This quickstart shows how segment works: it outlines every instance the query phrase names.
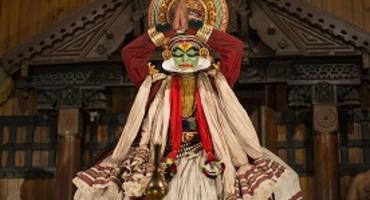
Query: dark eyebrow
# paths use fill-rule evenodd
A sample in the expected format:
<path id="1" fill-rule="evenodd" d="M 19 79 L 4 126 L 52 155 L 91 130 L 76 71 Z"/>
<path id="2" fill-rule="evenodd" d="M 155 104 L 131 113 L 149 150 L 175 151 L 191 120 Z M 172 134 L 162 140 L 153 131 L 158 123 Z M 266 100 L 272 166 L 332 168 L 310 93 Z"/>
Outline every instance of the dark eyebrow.
<path id="1" fill-rule="evenodd" d="M 171 51 L 175 52 L 173 51 L 179 50 L 184 53 L 185 53 L 181 48 L 177 47 L 176 47 Z"/>
<path id="2" fill-rule="evenodd" d="M 193 45 L 192 47 L 188 49 L 188 51 L 192 50 L 199 51 L 199 48 L 194 47 Z"/>

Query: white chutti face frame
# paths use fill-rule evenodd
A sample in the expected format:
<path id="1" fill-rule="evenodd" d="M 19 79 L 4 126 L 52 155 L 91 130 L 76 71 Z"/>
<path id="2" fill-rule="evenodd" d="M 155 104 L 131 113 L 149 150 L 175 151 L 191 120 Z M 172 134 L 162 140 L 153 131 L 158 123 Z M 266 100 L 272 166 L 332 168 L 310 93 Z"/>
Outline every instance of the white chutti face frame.
<path id="1" fill-rule="evenodd" d="M 178 73 L 183 74 L 194 73 L 199 71 L 208 69 L 211 65 L 211 62 L 207 59 L 203 57 L 200 56 L 198 66 L 190 68 L 180 68 L 176 67 L 173 57 L 167 60 L 162 63 L 162 68 L 168 72 Z"/>

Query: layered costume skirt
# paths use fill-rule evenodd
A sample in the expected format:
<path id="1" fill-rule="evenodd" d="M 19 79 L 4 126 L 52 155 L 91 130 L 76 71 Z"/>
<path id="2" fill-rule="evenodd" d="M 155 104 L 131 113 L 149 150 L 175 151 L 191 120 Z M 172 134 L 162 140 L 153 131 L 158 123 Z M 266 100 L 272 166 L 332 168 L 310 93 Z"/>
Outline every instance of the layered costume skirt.
<path id="1" fill-rule="evenodd" d="M 197 85 L 198 83 L 199 96 L 202 100 L 202 106 L 212 142 L 213 150 L 219 161 L 225 165 L 224 172 L 216 177 L 210 178 L 204 171 L 204 164 L 208 158 L 202 143 L 196 142 L 191 145 L 182 145 L 175 161 L 177 171 L 174 176 L 168 179 L 168 193 L 164 200 L 242 200 L 261 200 L 266 199 L 287 200 L 302 199 L 298 175 L 280 159 L 268 150 L 260 146 L 257 135 L 248 115 L 229 86 L 221 73 L 212 72 L 208 73 L 198 73 Z M 149 76 L 142 85 L 135 100 L 121 137 L 112 155 L 109 156 L 89 169 L 79 172 L 73 181 L 78 189 L 75 195 L 75 200 L 116 200 L 145 199 L 145 190 L 151 178 L 154 147 L 158 143 L 161 147 L 161 156 L 165 157 L 169 145 L 167 136 L 169 127 L 171 108 L 169 99 L 172 76 L 159 76 L 155 77 Z M 163 81 L 148 110 L 144 110 L 152 84 L 159 80 Z M 132 143 L 139 134 L 141 135 L 140 143 L 136 145 Z"/>

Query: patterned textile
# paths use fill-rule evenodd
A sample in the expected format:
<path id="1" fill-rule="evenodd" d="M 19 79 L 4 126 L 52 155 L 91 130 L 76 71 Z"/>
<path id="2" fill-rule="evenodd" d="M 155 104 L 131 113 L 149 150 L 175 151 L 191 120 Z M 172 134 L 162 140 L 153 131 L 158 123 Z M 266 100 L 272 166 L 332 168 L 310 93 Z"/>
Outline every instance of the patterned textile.
<path id="1" fill-rule="evenodd" d="M 74 179 L 74 183 L 79 186 L 75 199 L 109 200 L 144 199 L 143 194 L 145 187 L 148 182 L 152 168 L 147 159 L 149 153 L 147 149 L 136 148 L 132 148 L 127 158 L 120 167 L 110 167 L 103 164 L 111 158 L 107 157 L 104 161 L 85 171 L 78 173 L 77 177 Z M 262 199 L 281 200 L 302 200 L 303 198 L 298 183 L 298 175 L 278 158 L 274 156 L 267 149 L 263 149 L 264 155 L 262 158 L 246 166 L 241 167 L 238 171 L 235 178 L 235 193 L 225 198 L 227 200 L 258 200 Z M 177 159 L 178 171 L 169 184 L 169 192 L 164 200 L 176 199 L 183 200 L 222 199 L 222 195 L 223 187 L 221 182 L 221 178 L 213 179 L 208 178 L 201 172 L 201 166 L 205 159 L 204 152 L 199 142 L 198 144 L 190 146 L 184 145 Z M 80 185 L 86 185 L 84 188 Z"/>
<path id="2" fill-rule="evenodd" d="M 228 200 L 239 199 L 257 200 L 261 199 L 292 200 L 301 200 L 303 197 L 299 185 L 299 179 L 297 174 L 287 165 L 283 161 L 266 149 L 262 148 L 264 154 L 262 158 L 254 161 L 253 164 L 244 168 L 240 168 L 236 176 L 235 190 L 236 190 L 235 194 L 227 198 Z"/>
<path id="3" fill-rule="evenodd" d="M 149 162 L 149 149 L 143 148 L 131 148 L 127 158 L 121 164 L 114 166 L 111 165 L 111 156 L 107 157 L 103 162 L 99 163 L 87 170 L 79 172 L 73 182 L 79 189 L 75 195 L 74 199 L 110 199 L 114 200 L 123 199 L 124 197 L 123 192 L 126 196 L 137 197 L 141 197 L 150 179 L 152 168 L 152 166 Z"/>

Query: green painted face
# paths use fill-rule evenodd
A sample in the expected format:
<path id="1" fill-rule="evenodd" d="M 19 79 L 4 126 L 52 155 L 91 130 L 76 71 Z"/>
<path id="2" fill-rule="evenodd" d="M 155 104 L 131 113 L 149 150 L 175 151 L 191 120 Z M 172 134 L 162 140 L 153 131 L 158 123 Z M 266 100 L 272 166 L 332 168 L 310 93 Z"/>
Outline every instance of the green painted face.
<path id="1" fill-rule="evenodd" d="M 195 47 L 190 43 L 184 43 L 177 45 L 172 51 L 172 56 L 174 60 L 176 67 L 182 69 L 187 69 L 195 67 L 197 67 L 199 62 L 199 49 Z"/>

